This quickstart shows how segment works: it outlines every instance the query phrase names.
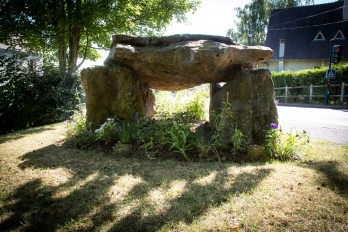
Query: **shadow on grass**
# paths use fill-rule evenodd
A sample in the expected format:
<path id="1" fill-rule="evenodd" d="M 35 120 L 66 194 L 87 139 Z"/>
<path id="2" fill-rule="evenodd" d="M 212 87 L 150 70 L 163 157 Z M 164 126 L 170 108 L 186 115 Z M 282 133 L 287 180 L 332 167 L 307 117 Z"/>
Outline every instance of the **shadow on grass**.
<path id="1" fill-rule="evenodd" d="M 338 193 L 343 195 L 347 195 L 348 193 L 348 175 L 340 171 L 338 167 L 339 167 L 340 163 L 336 161 L 329 161 L 327 162 L 318 162 L 301 164 L 300 166 L 313 169 L 319 172 L 324 174 L 327 179 L 327 181 L 323 181 L 322 179 L 318 180 L 318 184 L 322 186 L 323 187 L 328 187 L 333 191 L 339 190 L 338 191 Z"/>
<path id="2" fill-rule="evenodd" d="M 44 177 L 35 176 L 12 192 L 5 200 L 0 223 L 0 230 L 47 231 L 63 230 L 96 231 L 100 230 L 117 231 L 152 231 L 181 222 L 190 223 L 205 213 L 208 209 L 221 206 L 229 201 L 230 197 L 242 194 L 251 194 L 260 182 L 270 174 L 271 169 L 259 167 L 251 172 L 242 172 L 228 180 L 225 173 L 220 171 L 218 166 L 207 163 L 189 163 L 170 161 L 155 161 L 118 158 L 114 156 L 97 153 L 80 151 L 52 145 L 36 151 L 25 154 L 21 157 L 23 162 L 19 165 L 22 170 L 29 168 L 41 169 L 46 172 L 63 169 L 71 175 L 65 182 L 57 184 L 48 184 Z M 199 179 L 208 176 L 212 177 L 205 184 L 199 183 Z M 182 189 L 176 190 L 172 187 L 178 182 L 184 183 Z M 154 195 L 160 188 L 165 196 Z"/>

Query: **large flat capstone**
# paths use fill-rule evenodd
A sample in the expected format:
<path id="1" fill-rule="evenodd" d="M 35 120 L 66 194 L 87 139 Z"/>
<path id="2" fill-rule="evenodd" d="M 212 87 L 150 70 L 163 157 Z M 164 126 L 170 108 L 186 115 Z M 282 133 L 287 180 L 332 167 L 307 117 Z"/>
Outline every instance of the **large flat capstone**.
<path id="1" fill-rule="evenodd" d="M 105 66 L 110 67 L 120 66 L 127 67 L 138 80 L 147 84 L 150 88 L 160 90 L 180 90 L 189 88 L 206 83 L 212 83 L 225 82 L 237 75 L 243 65 L 247 64 L 252 65 L 256 65 L 271 59 L 273 52 L 270 48 L 261 46 L 245 46 L 234 43 L 230 38 L 218 36 L 204 35 L 192 35 L 185 34 L 163 37 L 135 37 L 124 35 L 114 35 L 109 55 L 104 63 Z"/>

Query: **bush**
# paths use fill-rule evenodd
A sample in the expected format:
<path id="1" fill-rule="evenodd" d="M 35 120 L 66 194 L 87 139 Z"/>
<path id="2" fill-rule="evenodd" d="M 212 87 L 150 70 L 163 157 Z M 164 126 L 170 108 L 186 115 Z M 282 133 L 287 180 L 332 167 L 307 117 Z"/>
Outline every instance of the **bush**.
<path id="1" fill-rule="evenodd" d="M 309 87 L 311 84 L 316 85 L 321 85 L 321 87 L 313 88 L 313 92 L 312 103 L 323 103 L 326 90 L 327 79 L 326 78 L 326 73 L 327 67 L 323 66 L 317 69 L 304 70 L 293 72 L 288 71 L 276 73 L 272 73 L 272 76 L 275 88 L 288 86 L 288 93 L 287 102 L 297 102 L 306 103 L 310 102 L 309 95 Z M 341 83 L 343 82 L 348 83 L 348 64 L 341 63 L 343 64 L 334 65 L 332 68 L 336 70 L 336 79 L 331 80 L 331 84 L 339 84 L 339 86 L 331 86 L 330 91 L 330 95 L 340 95 L 341 91 Z M 285 89 L 275 89 L 276 96 L 285 96 Z M 339 102 L 339 98 L 335 97 L 330 100 L 330 104 L 342 104 L 342 102 Z M 308 86 L 308 88 L 291 88 L 297 86 Z M 347 104 L 347 100 L 344 100 L 343 104 Z M 278 99 L 282 101 L 282 98 Z"/>
<path id="2" fill-rule="evenodd" d="M 81 92 L 81 87 L 80 78 L 69 74 L 60 72 L 57 68 L 48 66 L 39 67 L 34 69 L 30 69 L 27 64 L 28 63 L 24 55 L 18 54 L 11 57 L 0 57 L 0 133 L 6 133 L 14 130 L 18 130 L 65 120 L 72 115 L 80 102 Z"/>
<path id="3" fill-rule="evenodd" d="M 205 104 L 209 101 L 208 88 L 207 90 L 208 84 L 194 89 L 181 90 L 176 92 L 160 91 L 155 91 L 156 103 L 156 117 L 162 118 L 171 117 L 180 122 L 186 121 L 188 122 L 192 122 L 196 120 L 205 120 Z"/>
<path id="4" fill-rule="evenodd" d="M 272 73 L 272 78 L 274 83 L 274 87 L 283 87 L 287 86 L 291 87 L 298 86 L 309 86 L 310 84 L 321 85 L 326 85 L 327 80 L 326 77 L 326 73 L 327 67 L 323 66 L 317 69 L 302 70 L 295 72 L 285 71 L 277 73 L 275 72 Z M 343 63 L 336 65 L 335 64 L 332 68 L 336 70 L 336 78 L 331 83 L 339 83 L 339 84 L 343 82 L 348 83 L 348 64 Z"/>
<path id="5" fill-rule="evenodd" d="M 303 152 L 304 146 L 309 143 L 309 133 L 306 131 L 298 132 L 295 128 L 295 134 L 292 128 L 287 134 L 283 134 L 281 129 L 278 130 L 278 125 L 272 122 L 271 127 L 267 132 L 265 141 L 266 141 L 265 149 L 268 159 L 272 160 L 273 159 L 282 161 L 286 161 L 290 160 L 299 159 Z"/>

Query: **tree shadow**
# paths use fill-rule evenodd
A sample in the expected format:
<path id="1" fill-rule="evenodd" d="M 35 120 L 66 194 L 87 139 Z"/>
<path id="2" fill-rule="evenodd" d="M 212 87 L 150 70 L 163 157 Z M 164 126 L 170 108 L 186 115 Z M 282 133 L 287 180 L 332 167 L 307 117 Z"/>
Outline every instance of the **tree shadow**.
<path id="1" fill-rule="evenodd" d="M 260 169 L 254 173 L 242 173 L 233 178 L 233 183 L 230 187 L 225 188 L 215 183 L 218 179 L 227 181 L 223 173 L 220 173 L 210 185 L 205 185 L 203 186 L 192 182 L 188 183 L 186 190 L 183 194 L 171 200 L 168 205 L 172 205 L 166 211 L 153 215 L 144 217 L 143 206 L 134 209 L 128 216 L 124 218 L 109 231 L 157 231 L 167 224 L 174 224 L 178 222 L 182 222 L 189 224 L 202 215 L 211 207 L 218 207 L 227 202 L 233 196 L 238 196 L 241 194 L 247 193 L 251 194 L 254 188 L 266 177 L 270 174 L 271 170 L 269 169 Z"/>
<path id="2" fill-rule="evenodd" d="M 339 194 L 346 195 L 347 197 L 348 191 L 348 175 L 344 173 L 343 173 L 338 169 L 339 163 L 340 162 L 334 161 L 331 161 L 327 162 L 310 162 L 299 165 L 306 168 L 308 168 L 313 169 L 325 175 L 325 176 L 328 181 L 327 181 L 320 179 L 317 180 L 319 185 L 322 187 L 330 188 L 330 190 L 335 191 L 339 190 L 338 191 Z"/>
<path id="3" fill-rule="evenodd" d="M 52 145 L 21 156 L 22 162 L 19 167 L 24 170 L 28 168 L 34 169 L 51 170 L 63 169 L 68 170 L 71 176 L 63 183 L 51 185 L 36 177 L 20 186 L 5 199 L 0 222 L 0 230 L 47 231 L 54 231 L 64 228 L 72 228 L 84 231 L 98 231 L 108 225 L 109 231 L 152 231 L 157 230 L 168 224 L 174 224 L 180 222 L 190 223 L 213 207 L 218 207 L 229 201 L 230 197 L 246 193 L 251 194 L 258 184 L 271 173 L 271 169 L 260 167 L 256 168 L 251 172 L 242 172 L 235 176 L 230 176 L 230 180 L 226 177 L 226 173 L 221 171 L 217 165 L 194 163 L 183 163 L 171 161 L 161 161 L 139 160 L 127 158 L 118 158 L 114 156 L 70 149 Z M 168 194 L 172 191 L 171 184 L 177 181 L 185 182 L 185 186 L 179 194 L 169 197 L 163 203 L 167 206 L 160 210 L 156 209 L 156 205 L 148 204 L 146 199 L 159 188 L 165 189 Z M 136 180 L 121 197 L 113 199 L 113 188 L 118 181 L 128 181 L 128 177 L 131 181 Z M 197 182 L 198 178 L 212 175 L 210 182 L 205 184 Z M 127 214 L 122 218 L 115 218 L 116 213 L 129 207 Z M 170 168 L 168 175 L 164 175 L 163 170 Z M 186 172 L 182 170 L 194 169 L 195 172 Z"/>

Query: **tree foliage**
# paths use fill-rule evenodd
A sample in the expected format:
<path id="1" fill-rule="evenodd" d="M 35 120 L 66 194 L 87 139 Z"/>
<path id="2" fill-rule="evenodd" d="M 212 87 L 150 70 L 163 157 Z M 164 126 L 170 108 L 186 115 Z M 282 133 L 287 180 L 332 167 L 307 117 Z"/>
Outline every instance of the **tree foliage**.
<path id="1" fill-rule="evenodd" d="M 275 9 L 284 8 L 294 7 L 304 5 L 312 5 L 314 4 L 313 0 L 252 0 L 251 4 L 246 4 L 243 8 L 239 7 L 235 8 L 237 15 L 238 21 L 235 21 L 236 29 L 232 28 L 228 29 L 227 35 L 235 41 L 248 46 L 248 34 L 250 37 L 250 45 L 263 45 L 265 41 L 267 32 L 267 27 L 269 19 L 271 15 L 271 10 Z"/>
<path id="2" fill-rule="evenodd" d="M 74 72 L 81 66 L 77 62 L 79 56 L 83 61 L 86 59 L 96 59 L 98 56 L 93 46 L 105 48 L 109 46 L 111 35 L 125 33 L 134 35 L 145 34 L 153 34 L 157 33 L 166 27 L 174 17 L 178 21 L 186 21 L 185 14 L 190 11 L 195 11 L 197 7 L 200 3 L 199 0 L 0 0 L 0 42 L 11 46 L 11 48 L 20 47 L 29 51 L 39 53 L 45 52 L 53 54 L 58 58 L 60 71 L 70 70 Z"/>

